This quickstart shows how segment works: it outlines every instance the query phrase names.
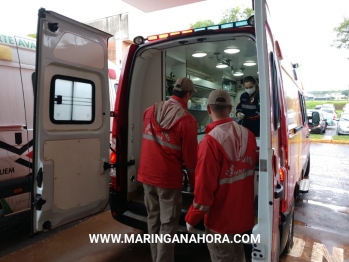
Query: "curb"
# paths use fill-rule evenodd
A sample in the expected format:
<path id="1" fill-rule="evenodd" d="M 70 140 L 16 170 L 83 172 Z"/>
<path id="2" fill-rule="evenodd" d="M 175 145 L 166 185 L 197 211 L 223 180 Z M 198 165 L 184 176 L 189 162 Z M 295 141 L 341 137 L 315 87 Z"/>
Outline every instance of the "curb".
<path id="1" fill-rule="evenodd" d="M 326 139 L 310 139 L 310 142 L 319 143 L 325 143 L 340 144 L 349 144 L 349 141 L 338 140 Z"/>

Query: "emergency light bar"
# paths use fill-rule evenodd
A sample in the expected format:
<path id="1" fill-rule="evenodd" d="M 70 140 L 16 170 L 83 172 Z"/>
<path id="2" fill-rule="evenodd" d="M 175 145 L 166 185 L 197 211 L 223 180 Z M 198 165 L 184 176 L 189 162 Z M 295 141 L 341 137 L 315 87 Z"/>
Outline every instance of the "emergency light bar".
<path id="1" fill-rule="evenodd" d="M 209 30 L 215 30 L 232 28 L 236 28 L 248 26 L 254 26 L 254 16 L 251 16 L 246 20 L 231 22 L 218 25 L 214 25 L 210 26 L 191 29 L 186 30 L 167 33 L 149 36 L 147 38 L 143 38 L 142 36 L 135 37 L 134 39 L 134 43 L 138 45 L 142 44 L 146 41 L 145 40 L 149 41 L 153 41 L 167 38 L 173 36 L 181 35 L 186 34 Z"/>
<path id="2" fill-rule="evenodd" d="M 231 22 L 218 25 L 214 25 L 205 27 L 195 28 L 194 31 L 195 32 L 207 30 L 215 30 L 231 28 L 235 28 L 242 27 L 250 25 L 249 24 L 247 20 L 243 20 L 241 21 Z"/>

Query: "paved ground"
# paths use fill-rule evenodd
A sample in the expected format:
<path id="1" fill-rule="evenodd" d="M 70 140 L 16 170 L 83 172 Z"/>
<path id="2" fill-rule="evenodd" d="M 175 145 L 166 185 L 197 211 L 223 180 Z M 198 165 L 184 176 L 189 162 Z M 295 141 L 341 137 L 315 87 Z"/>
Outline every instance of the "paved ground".
<path id="1" fill-rule="evenodd" d="M 338 262 L 349 261 L 349 176 L 349 154 L 349 145 L 341 145 L 318 143 L 312 143 L 311 148 L 312 156 L 310 176 L 311 184 L 311 191 L 304 196 L 303 200 L 296 204 L 294 247 L 290 254 L 279 257 L 281 262 L 305 261 L 324 262 Z M 33 239 L 15 238 L 8 242 L 0 244 L 0 262 L 36 261 L 52 261 L 56 262 L 77 261 L 97 262 L 122 261 L 133 261 L 150 262 L 150 252 L 148 244 L 118 244 L 108 243 L 90 244 L 89 234 L 143 234 L 141 232 L 114 221 L 108 210 L 98 215 L 69 227 L 59 229 L 37 236 Z M 191 262 L 199 261 L 206 262 L 210 261 L 208 250 L 204 244 L 182 244 L 176 246 L 176 261 Z M 5 248 L 8 252 L 3 252 Z"/>
<path id="2" fill-rule="evenodd" d="M 30 262 L 45 261 L 64 262 L 68 261 L 83 262 L 93 262 L 130 261 L 151 262 L 149 244 L 119 244 L 107 243 L 91 244 L 89 240 L 89 234 L 97 233 L 108 234 L 138 234 L 142 232 L 128 227 L 113 220 L 108 210 L 107 211 L 66 230 L 62 231 L 32 245 L 26 247 L 7 256 L 0 258 L 0 262 L 16 262 L 21 261 Z M 349 238 L 329 232 L 306 227 L 302 225 L 295 225 L 295 242 L 294 247 L 289 255 L 280 257 L 280 262 L 305 262 L 312 261 L 321 262 L 326 261 L 341 262 L 349 259 Z M 205 245 L 201 244 L 182 244 L 176 246 L 176 261 L 187 262 L 192 262 L 196 261 L 209 262 L 210 260 L 208 251 Z"/>

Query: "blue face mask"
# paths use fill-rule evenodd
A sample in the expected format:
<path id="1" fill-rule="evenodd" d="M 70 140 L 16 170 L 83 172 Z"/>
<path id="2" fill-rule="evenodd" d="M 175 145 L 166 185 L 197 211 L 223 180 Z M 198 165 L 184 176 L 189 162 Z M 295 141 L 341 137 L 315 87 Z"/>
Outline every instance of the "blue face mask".
<path id="1" fill-rule="evenodd" d="M 248 89 L 246 88 L 245 87 L 246 92 L 250 95 L 254 93 L 255 91 L 255 87 L 253 87 Z"/>

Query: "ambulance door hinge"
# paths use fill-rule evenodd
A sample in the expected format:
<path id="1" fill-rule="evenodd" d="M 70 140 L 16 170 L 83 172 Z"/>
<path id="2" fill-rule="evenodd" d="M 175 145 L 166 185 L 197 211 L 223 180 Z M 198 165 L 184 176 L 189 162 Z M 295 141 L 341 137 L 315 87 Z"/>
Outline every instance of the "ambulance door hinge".
<path id="1" fill-rule="evenodd" d="M 43 205 L 46 203 L 46 200 L 43 200 L 41 194 L 36 194 L 36 196 L 33 202 L 33 206 L 37 209 L 35 210 L 41 210 Z"/>
<path id="2" fill-rule="evenodd" d="M 266 248 L 263 244 L 257 243 L 253 243 L 252 258 L 256 260 L 265 260 L 266 258 Z"/>
<path id="3" fill-rule="evenodd" d="M 130 166 L 135 165 L 135 160 L 131 160 L 127 162 L 124 162 L 112 164 L 104 162 L 104 170 L 110 169 L 111 168 L 122 167 L 126 167 Z"/>

